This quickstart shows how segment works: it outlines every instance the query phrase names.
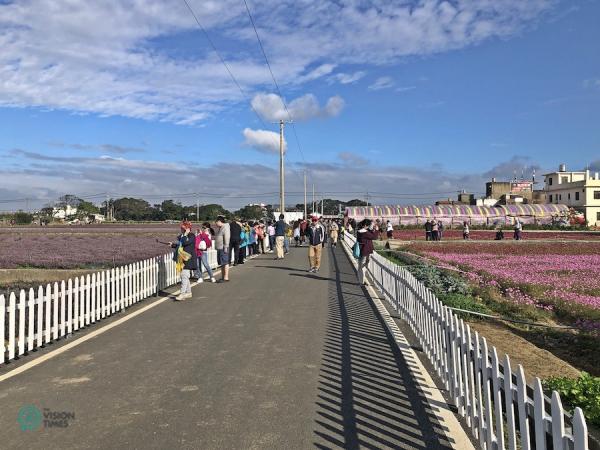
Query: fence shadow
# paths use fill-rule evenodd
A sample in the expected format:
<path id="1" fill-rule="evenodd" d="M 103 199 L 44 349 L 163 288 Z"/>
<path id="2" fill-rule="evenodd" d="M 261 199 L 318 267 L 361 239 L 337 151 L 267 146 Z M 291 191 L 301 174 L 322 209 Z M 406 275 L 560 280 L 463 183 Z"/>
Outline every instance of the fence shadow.
<path id="1" fill-rule="evenodd" d="M 448 449 L 452 446 L 444 433 L 445 429 L 437 420 L 409 368 L 412 362 L 406 360 L 393 341 L 373 305 L 365 295 L 364 288 L 356 283 L 354 271 L 342 249 L 331 249 L 329 262 L 332 278 L 329 284 L 328 307 L 328 323 L 320 373 L 314 435 L 314 447 L 322 449 L 341 448 L 346 449 L 369 448 L 375 449 L 386 448 Z"/>

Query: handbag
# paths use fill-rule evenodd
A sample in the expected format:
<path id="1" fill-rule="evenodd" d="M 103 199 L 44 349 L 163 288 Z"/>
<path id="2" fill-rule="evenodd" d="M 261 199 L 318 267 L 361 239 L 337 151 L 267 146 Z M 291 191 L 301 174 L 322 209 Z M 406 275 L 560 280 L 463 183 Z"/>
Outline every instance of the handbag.
<path id="1" fill-rule="evenodd" d="M 356 241 L 353 247 L 353 256 L 358 259 L 359 257 L 360 259 L 360 246 L 358 241 Z"/>
<path id="2" fill-rule="evenodd" d="M 203 251 L 207 250 L 207 245 L 205 241 L 203 240 L 201 240 L 199 244 L 199 250 Z"/>

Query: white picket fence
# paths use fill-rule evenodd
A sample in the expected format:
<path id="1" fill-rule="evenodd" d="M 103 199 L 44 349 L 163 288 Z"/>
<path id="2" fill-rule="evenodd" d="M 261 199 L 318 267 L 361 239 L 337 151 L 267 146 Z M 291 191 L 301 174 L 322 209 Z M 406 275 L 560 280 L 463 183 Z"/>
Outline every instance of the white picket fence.
<path id="1" fill-rule="evenodd" d="M 51 284 L 27 291 L 13 292 L 6 297 L 0 294 L 0 330 L 3 334 L 0 340 L 0 364 L 8 362 L 48 343 L 64 337 L 126 308 L 180 281 L 171 253 L 111 269 Z M 214 269 L 218 266 L 214 246 L 207 251 L 209 266 Z M 267 239 L 264 246 L 269 249 Z"/>
<path id="2" fill-rule="evenodd" d="M 500 360 L 495 347 L 489 347 L 486 338 L 473 331 L 431 292 L 407 270 L 377 254 L 373 254 L 367 269 L 378 290 L 397 312 L 402 319 L 407 322 L 418 339 L 426 356 L 434 367 L 448 392 L 451 399 L 482 448 L 488 450 L 520 449 L 588 450 L 588 430 L 582 410 L 577 407 L 572 417 L 565 413 L 558 393 L 553 391 L 551 399 L 544 395 L 540 379 L 536 378 L 532 386 L 528 385 L 521 365 L 513 372 L 509 356 L 505 354 Z M 344 241 L 351 250 L 356 239 L 347 233 Z"/>

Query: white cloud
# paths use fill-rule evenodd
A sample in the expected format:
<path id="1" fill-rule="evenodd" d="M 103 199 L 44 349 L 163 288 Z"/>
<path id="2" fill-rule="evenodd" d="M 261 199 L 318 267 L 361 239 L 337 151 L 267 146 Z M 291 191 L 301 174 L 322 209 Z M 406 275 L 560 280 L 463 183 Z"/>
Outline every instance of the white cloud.
<path id="1" fill-rule="evenodd" d="M 341 112 L 345 104 L 344 100 L 338 96 L 334 96 L 329 98 L 324 107 L 321 107 L 316 97 L 312 94 L 306 94 L 293 100 L 287 104 L 290 115 L 294 121 L 306 121 L 315 118 L 336 116 Z M 252 100 L 252 107 L 267 121 L 289 120 L 283 101 L 278 95 L 270 93 L 268 94 L 256 94 Z"/>
<path id="2" fill-rule="evenodd" d="M 583 81 L 583 86 L 586 88 L 600 88 L 600 78 L 596 78 L 598 79 L 587 79 Z"/>
<path id="3" fill-rule="evenodd" d="M 368 89 L 374 91 L 392 88 L 395 84 L 394 80 L 390 77 L 388 76 L 384 76 L 376 79 L 374 83 L 369 86 Z"/>
<path id="4" fill-rule="evenodd" d="M 244 100 L 199 30 L 184 3 L 179 0 L 102 0 L 87 2 L 79 0 L 0 2 L 0 106 L 56 109 L 107 116 L 115 115 L 193 125 Z M 411 55 L 427 55 L 471 46 L 491 38 L 507 38 L 527 27 L 553 6 L 558 0 L 448 1 L 393 2 L 378 0 L 343 2 L 324 2 L 317 0 L 283 3 L 273 0 L 254 3 L 254 17 L 274 72 L 284 91 L 315 79 L 334 76 L 340 82 L 352 83 L 361 73 L 332 75 L 336 66 L 358 64 L 362 66 L 388 65 Z M 191 3 L 209 34 L 219 43 L 221 38 L 231 41 L 223 55 L 245 92 L 252 93 L 272 84 L 261 55 L 256 50 L 256 39 L 250 26 L 242 3 L 238 0 L 202 1 L 196 0 Z M 190 32 L 197 33 L 188 41 L 195 47 L 183 56 L 162 40 L 173 41 Z"/>
<path id="5" fill-rule="evenodd" d="M 416 89 L 416 86 L 406 86 L 402 87 L 399 87 L 394 90 L 397 92 L 405 92 L 410 91 Z"/>
<path id="6" fill-rule="evenodd" d="M 366 71 L 357 71 L 353 73 L 338 73 L 334 75 L 329 78 L 330 81 L 336 81 L 342 84 L 352 84 L 362 79 L 366 75 Z"/>
<path id="7" fill-rule="evenodd" d="M 275 132 L 267 130 L 260 130 L 262 129 L 254 130 L 246 127 L 243 131 L 244 139 L 245 137 L 244 145 L 251 147 L 260 152 L 272 154 L 279 154 L 280 139 L 279 134 Z M 287 143 L 284 138 L 284 152 L 286 151 Z"/>

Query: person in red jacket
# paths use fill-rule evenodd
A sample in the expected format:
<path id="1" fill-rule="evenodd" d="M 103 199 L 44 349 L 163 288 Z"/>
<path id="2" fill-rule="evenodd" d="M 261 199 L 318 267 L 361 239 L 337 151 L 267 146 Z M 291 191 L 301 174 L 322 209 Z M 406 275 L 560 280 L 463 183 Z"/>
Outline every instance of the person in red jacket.
<path id="1" fill-rule="evenodd" d="M 358 275 L 360 284 L 366 284 L 366 269 L 369 263 L 370 257 L 374 250 L 373 244 L 373 240 L 378 239 L 379 231 L 376 226 L 374 228 L 371 219 L 366 219 L 359 225 L 359 229 L 357 233 L 357 238 L 360 250 L 360 255 L 358 263 Z"/>
<path id="2" fill-rule="evenodd" d="M 198 278 L 198 282 L 203 282 L 202 265 L 208 273 L 211 282 L 216 282 L 208 260 L 208 251 L 212 246 L 212 238 L 210 224 L 205 222 L 202 226 L 202 230 L 198 230 L 196 241 L 196 251 L 198 258 L 198 266 L 196 276 Z"/>

